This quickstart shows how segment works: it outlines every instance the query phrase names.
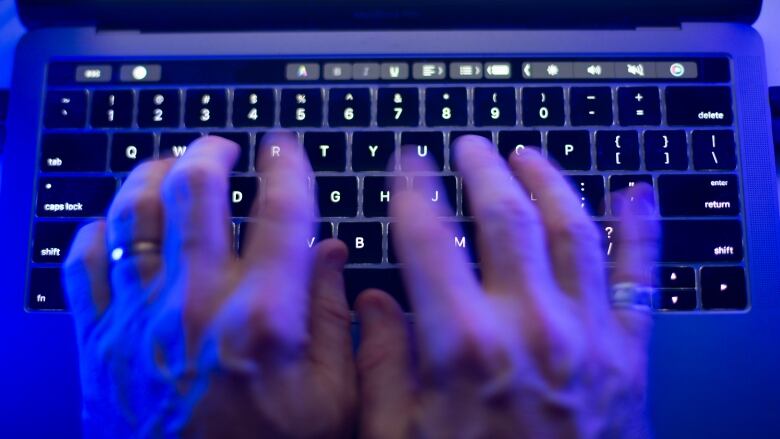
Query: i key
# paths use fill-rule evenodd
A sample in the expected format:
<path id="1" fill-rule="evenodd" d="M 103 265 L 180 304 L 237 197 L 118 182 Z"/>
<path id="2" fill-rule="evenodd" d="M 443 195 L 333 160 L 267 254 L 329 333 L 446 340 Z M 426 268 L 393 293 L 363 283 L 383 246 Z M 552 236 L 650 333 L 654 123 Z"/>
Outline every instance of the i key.
<path id="1" fill-rule="evenodd" d="M 371 101 L 369 89 L 335 88 L 330 90 L 329 99 L 329 124 L 333 127 L 366 127 L 370 125 L 371 117 Z"/>
<path id="2" fill-rule="evenodd" d="M 377 124 L 380 126 L 386 126 L 390 127 L 399 126 L 406 126 L 411 127 L 419 125 L 419 94 L 417 88 L 381 88 L 378 90 L 377 111 Z"/>

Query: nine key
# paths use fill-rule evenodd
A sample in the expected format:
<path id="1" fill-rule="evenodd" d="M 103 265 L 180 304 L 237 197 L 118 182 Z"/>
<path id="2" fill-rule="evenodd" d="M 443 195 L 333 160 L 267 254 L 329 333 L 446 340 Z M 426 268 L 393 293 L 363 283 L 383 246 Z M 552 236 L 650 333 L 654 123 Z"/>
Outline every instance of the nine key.
<path id="1" fill-rule="evenodd" d="M 371 101 L 369 89 L 364 88 L 358 89 L 335 88 L 330 90 L 329 99 L 329 124 L 333 127 L 366 127 L 370 125 L 371 119 Z"/>
<path id="2" fill-rule="evenodd" d="M 503 87 L 501 88 L 476 88 L 474 91 L 474 121 L 476 126 L 515 126 L 517 121 L 515 91 L 512 87 Z"/>

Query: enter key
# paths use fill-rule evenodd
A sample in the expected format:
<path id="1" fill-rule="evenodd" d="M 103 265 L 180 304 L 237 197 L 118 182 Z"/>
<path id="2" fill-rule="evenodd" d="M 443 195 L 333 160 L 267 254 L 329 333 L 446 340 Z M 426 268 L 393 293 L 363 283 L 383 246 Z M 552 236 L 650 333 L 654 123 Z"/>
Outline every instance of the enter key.
<path id="1" fill-rule="evenodd" d="M 694 216 L 732 216 L 740 214 L 739 187 L 737 175 L 728 175 L 708 174 L 706 175 L 667 175 L 658 177 L 659 200 L 661 215 L 667 217 Z"/>

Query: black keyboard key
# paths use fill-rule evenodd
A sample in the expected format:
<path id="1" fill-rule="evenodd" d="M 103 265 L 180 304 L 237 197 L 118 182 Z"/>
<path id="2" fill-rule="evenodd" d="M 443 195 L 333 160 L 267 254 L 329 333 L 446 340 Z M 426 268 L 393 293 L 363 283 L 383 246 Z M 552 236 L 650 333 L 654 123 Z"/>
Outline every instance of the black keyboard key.
<path id="1" fill-rule="evenodd" d="M 609 126 L 613 123 L 612 100 L 611 88 L 607 87 L 573 87 L 570 92 L 571 121 L 573 126 L 590 126 L 594 125 L 599 126 Z"/>
<path id="2" fill-rule="evenodd" d="M 199 138 L 201 134 L 194 132 L 165 132 L 160 135 L 160 157 L 170 157 L 179 158 L 183 156 L 190 144 Z"/>
<path id="3" fill-rule="evenodd" d="M 475 225 L 473 222 L 454 222 L 452 225 L 453 233 L 451 237 L 454 248 L 465 252 L 467 261 L 474 263 L 479 262 L 479 257 L 477 251 L 477 247 Z"/>
<path id="4" fill-rule="evenodd" d="M 136 166 L 146 160 L 153 158 L 154 154 L 154 135 L 150 133 L 115 133 L 112 137 L 110 168 L 114 172 L 129 172 Z"/>
<path id="5" fill-rule="evenodd" d="M 626 175 L 613 175 L 609 177 L 610 192 L 618 192 L 630 188 L 632 188 L 640 184 L 646 184 L 653 188 L 653 178 L 651 175 L 643 174 L 628 174 Z M 623 204 L 615 203 L 613 197 L 611 206 L 613 215 L 620 215 L 624 206 Z M 632 204 L 635 200 L 634 197 L 630 197 L 626 201 Z"/>
<path id="6" fill-rule="evenodd" d="M 660 210 L 663 216 L 723 216 L 736 215 L 740 214 L 739 185 L 736 175 L 714 175 L 699 174 L 697 175 L 663 175 L 658 178 Z"/>
<path id="7" fill-rule="evenodd" d="M 527 147 L 532 147 L 540 150 L 542 143 L 542 136 L 540 131 L 500 131 L 498 135 L 498 147 L 501 155 L 508 159 L 512 153 L 516 153 Z"/>
<path id="8" fill-rule="evenodd" d="M 275 98 L 273 89 L 237 89 L 234 91 L 233 106 L 233 125 L 237 127 L 272 127 L 274 124 L 275 110 Z"/>
<path id="9" fill-rule="evenodd" d="M 742 229 L 741 222 L 734 220 L 697 221 L 666 220 L 661 222 L 662 226 L 662 241 L 661 262 L 699 263 L 704 262 L 737 262 L 743 259 Z"/>
<path id="10" fill-rule="evenodd" d="M 331 222 L 320 222 L 316 224 L 312 234 L 307 239 L 306 245 L 310 248 L 312 248 L 320 242 L 333 237 L 333 227 Z M 247 245 L 247 240 L 252 232 L 252 228 L 256 225 L 253 221 L 242 222 L 234 225 L 236 236 L 236 243 L 238 254 L 242 256 Z"/>
<path id="11" fill-rule="evenodd" d="M 655 126 L 660 125 L 662 116 L 661 115 L 660 93 L 657 87 L 623 87 L 618 90 L 619 118 L 621 126 Z"/>
<path id="12" fill-rule="evenodd" d="M 599 170 L 639 170 L 640 164 L 639 138 L 637 131 L 599 131 L 596 135 L 597 165 Z"/>
<path id="13" fill-rule="evenodd" d="M 8 113 L 9 99 L 9 91 L 6 89 L 0 91 L 0 122 L 3 122 L 7 120 Z"/>
<path id="14" fill-rule="evenodd" d="M 324 217 L 355 217 L 357 214 L 357 199 L 358 195 L 357 180 L 355 177 L 319 177 L 316 179 L 318 191 L 318 202 L 320 215 Z"/>
<path id="15" fill-rule="evenodd" d="M 375 263 L 380 263 L 382 258 L 382 224 L 378 222 L 366 223 L 341 222 L 338 227 L 338 239 L 345 243 L 349 251 L 348 263 L 352 264 Z"/>
<path id="16" fill-rule="evenodd" d="M 614 262 L 615 256 L 615 247 L 617 235 L 617 230 L 620 224 L 618 222 L 610 221 L 594 221 L 598 228 L 602 233 L 602 243 L 604 254 L 609 262 Z"/>
<path id="17" fill-rule="evenodd" d="M 37 263 L 61 263 L 65 260 L 77 230 L 81 224 L 73 222 L 39 222 L 35 224 L 33 237 L 32 260 Z"/>
<path id="18" fill-rule="evenodd" d="M 252 213 L 252 209 L 258 189 L 258 181 L 257 177 L 230 177 L 230 199 L 231 213 L 233 217 L 249 217 Z"/>
<path id="19" fill-rule="evenodd" d="M 63 311 L 67 309 L 67 302 L 61 280 L 61 270 L 58 268 L 31 268 L 30 273 L 30 285 L 29 294 L 27 298 L 27 309 L 35 311 Z"/>
<path id="20" fill-rule="evenodd" d="M 515 126 L 517 123 L 517 106 L 515 94 L 515 89 L 510 87 L 500 87 L 498 88 L 475 88 L 474 93 L 474 122 L 476 126 Z"/>
<path id="21" fill-rule="evenodd" d="M 719 309 L 742 310 L 747 309 L 747 290 L 745 273 L 743 267 L 703 267 L 701 271 L 702 295 L 702 305 L 704 309 Z"/>
<path id="22" fill-rule="evenodd" d="M 431 127 L 440 126 L 463 126 L 467 125 L 468 119 L 468 103 L 466 89 L 462 87 L 451 87 L 447 88 L 428 88 L 426 91 L 426 106 L 425 108 L 427 125 Z"/>
<path id="23" fill-rule="evenodd" d="M 239 145 L 240 151 L 239 155 L 234 166 L 233 171 L 238 172 L 246 172 L 255 168 L 251 164 L 251 157 L 253 149 L 249 132 L 211 132 L 210 135 L 222 137 Z M 257 139 L 262 138 L 263 133 L 257 133 Z"/>
<path id="24" fill-rule="evenodd" d="M 369 217 L 388 217 L 388 207 L 391 199 L 392 187 L 392 182 L 389 178 L 383 177 L 365 177 L 363 189 L 363 208 L 364 216 Z"/>
<path id="25" fill-rule="evenodd" d="M 333 230 L 333 224 L 329 222 L 319 222 L 316 227 L 315 234 L 314 236 L 310 236 L 307 244 L 309 248 L 313 248 L 317 244 L 320 242 L 334 237 Z"/>
<path id="26" fill-rule="evenodd" d="M 365 132 L 362 131 L 353 133 L 352 146 L 352 169 L 355 171 L 383 171 L 395 168 L 390 164 L 394 156 L 395 146 L 395 136 L 393 132 L 389 131 Z"/>
<path id="27" fill-rule="evenodd" d="M 654 303 L 654 309 L 662 311 L 691 311 L 695 310 L 697 305 L 696 292 L 694 289 L 678 289 L 674 290 L 660 289 L 657 294 L 656 303 Z"/>
<path id="28" fill-rule="evenodd" d="M 425 188 L 433 188 L 430 193 L 424 194 L 427 200 L 434 204 L 440 205 L 444 203 L 449 204 L 445 210 L 448 215 L 455 215 L 457 208 L 457 189 L 455 176 L 444 176 L 442 177 L 414 177 L 412 181 L 412 187 L 418 190 Z"/>
<path id="29" fill-rule="evenodd" d="M 223 89 L 194 89 L 186 91 L 185 110 L 185 123 L 187 127 L 222 127 L 226 125 L 227 117 L 227 91 Z"/>
<path id="30" fill-rule="evenodd" d="M 696 281 L 695 270 L 691 267 L 670 266 L 668 267 L 659 267 L 656 285 L 662 288 L 690 288 L 692 289 L 696 287 Z"/>
<path id="31" fill-rule="evenodd" d="M 700 170 L 734 170 L 736 167 L 736 145 L 733 131 L 727 130 L 721 130 L 719 131 L 694 131 L 692 135 L 693 161 L 695 169 Z"/>
<path id="32" fill-rule="evenodd" d="M 579 175 L 568 177 L 576 193 L 582 208 L 586 210 L 592 216 L 603 216 L 605 211 L 604 200 L 605 191 L 604 186 L 604 177 L 590 175 L 584 176 Z"/>
<path id="33" fill-rule="evenodd" d="M 368 127 L 371 122 L 371 101 L 370 90 L 366 88 L 334 88 L 330 90 L 328 103 L 329 107 L 328 114 L 329 123 L 331 127 Z"/>
<path id="34" fill-rule="evenodd" d="M 113 128 L 120 127 L 129 128 L 132 124 L 134 105 L 134 95 L 132 90 L 116 90 L 112 91 L 104 90 L 96 90 L 92 96 L 91 123 L 93 127 L 108 128 Z"/>
<path id="35" fill-rule="evenodd" d="M 77 91 L 52 91 L 48 93 L 45 103 L 44 118 L 44 123 L 47 128 L 80 128 L 84 127 L 87 117 L 87 92 L 82 90 Z"/>
<path id="36" fill-rule="evenodd" d="M 492 134 L 490 131 L 474 130 L 459 130 L 450 132 L 450 144 L 449 152 L 450 154 L 449 159 L 450 167 L 453 171 L 457 170 L 457 164 L 455 158 L 455 148 L 454 146 L 458 138 L 468 135 L 471 135 L 480 137 L 485 138 L 488 142 L 492 144 Z"/>
<path id="37" fill-rule="evenodd" d="M 344 270 L 345 287 L 348 303 L 351 309 L 354 309 L 355 302 L 359 294 L 368 289 L 380 289 L 390 294 L 399 304 L 405 312 L 410 312 L 411 308 L 406 293 L 399 269 L 395 268 L 385 268 L 381 269 L 373 268 L 348 268 Z"/>
<path id="38" fill-rule="evenodd" d="M 323 105 L 322 90 L 315 88 L 308 89 L 288 89 L 282 90 L 281 98 L 280 117 L 280 122 L 282 127 L 321 127 L 323 119 Z"/>
<path id="39" fill-rule="evenodd" d="M 648 170 L 684 170 L 688 169 L 688 157 L 686 133 L 683 131 L 645 131 L 645 156 L 646 166 Z"/>
<path id="40" fill-rule="evenodd" d="M 671 86 L 666 89 L 667 120 L 669 125 L 676 126 L 730 126 L 733 122 L 732 96 L 730 88 L 722 86 L 710 87 L 685 87 Z"/>
<path id="41" fill-rule="evenodd" d="M 394 127 L 396 126 L 409 127 L 419 126 L 419 93 L 417 88 L 381 88 L 378 90 L 377 109 L 377 125 L 384 127 Z"/>
<path id="42" fill-rule="evenodd" d="M 78 134 L 45 134 L 42 141 L 41 163 L 41 170 L 47 172 L 102 172 L 106 170 L 108 147 L 108 138 L 106 134 L 100 133 L 82 133 Z"/>
<path id="43" fill-rule="evenodd" d="M 401 144 L 403 150 L 410 149 L 420 157 L 433 160 L 435 166 L 440 170 L 444 170 L 444 145 L 443 134 L 438 131 L 419 131 L 415 132 L 403 132 L 401 136 Z M 404 167 L 403 160 L 400 166 Z"/>
<path id="44" fill-rule="evenodd" d="M 304 134 L 304 146 L 313 169 L 316 172 L 326 171 L 343 172 L 346 168 L 346 135 L 342 132 L 309 132 Z"/>
<path id="45" fill-rule="evenodd" d="M 524 88 L 522 91 L 522 118 L 524 126 L 563 126 L 565 121 L 564 96 L 563 89 L 559 87 L 551 88 Z"/>
<path id="46" fill-rule="evenodd" d="M 395 248 L 393 235 L 394 229 L 396 226 L 392 223 L 388 223 L 387 247 L 388 263 L 394 264 L 399 262 L 397 254 Z"/>
<path id="47" fill-rule="evenodd" d="M 37 207 L 37 216 L 42 217 L 62 217 L 71 218 L 104 216 L 116 192 L 116 180 L 112 177 L 96 177 L 92 178 L 41 178 L 39 181 Z"/>
<path id="48" fill-rule="evenodd" d="M 138 113 L 137 117 L 138 125 L 142 128 L 177 127 L 180 125 L 180 98 L 178 90 L 143 90 L 139 92 Z"/>
<path id="49" fill-rule="evenodd" d="M 590 170 L 592 165 L 591 152 L 590 133 L 587 131 L 551 131 L 548 135 L 548 140 L 547 144 L 549 156 L 557 161 L 557 162 L 564 170 Z"/>

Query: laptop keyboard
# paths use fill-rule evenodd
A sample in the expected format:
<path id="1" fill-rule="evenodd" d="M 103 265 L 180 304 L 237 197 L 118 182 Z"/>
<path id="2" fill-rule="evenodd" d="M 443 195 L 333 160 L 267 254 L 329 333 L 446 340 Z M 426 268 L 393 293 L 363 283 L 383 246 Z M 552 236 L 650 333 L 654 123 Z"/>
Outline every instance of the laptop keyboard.
<path id="1" fill-rule="evenodd" d="M 333 236 L 344 241 L 351 250 L 345 276 L 350 304 L 363 288 L 378 287 L 389 291 L 409 310 L 392 244 L 393 222 L 388 213 L 390 178 L 405 178 L 410 186 L 432 177 L 442 178 L 444 193 L 430 193 L 432 201 L 449 203 L 452 221 L 461 225 L 452 246 L 466 249 L 478 273 L 475 230 L 463 184 L 453 163 L 451 143 L 462 134 L 477 134 L 493 141 L 504 158 L 524 147 L 537 147 L 558 163 L 581 198 L 582 205 L 604 231 L 604 252 L 611 258 L 617 228 L 610 193 L 643 182 L 654 186 L 664 234 L 658 270 L 659 297 L 654 305 L 659 312 L 745 310 L 749 302 L 745 271 L 744 228 L 735 113 L 727 59 L 705 59 L 680 62 L 658 60 L 593 62 L 534 60 L 421 61 L 409 60 L 335 62 L 262 60 L 167 61 L 130 65 L 115 60 L 93 64 L 60 61 L 50 65 L 39 150 L 35 212 L 26 307 L 28 311 L 66 311 L 59 270 L 77 227 L 104 214 L 125 177 L 141 161 L 165 156 L 180 157 L 191 142 L 203 134 L 221 135 L 239 144 L 242 152 L 229 181 L 236 253 L 240 251 L 251 224 L 248 214 L 263 177 L 256 174 L 254 162 L 258 143 L 266 131 L 281 128 L 297 132 L 314 169 L 321 217 L 308 245 Z M 434 160 L 439 175 L 403 177 L 399 154 L 402 147 Z"/>

